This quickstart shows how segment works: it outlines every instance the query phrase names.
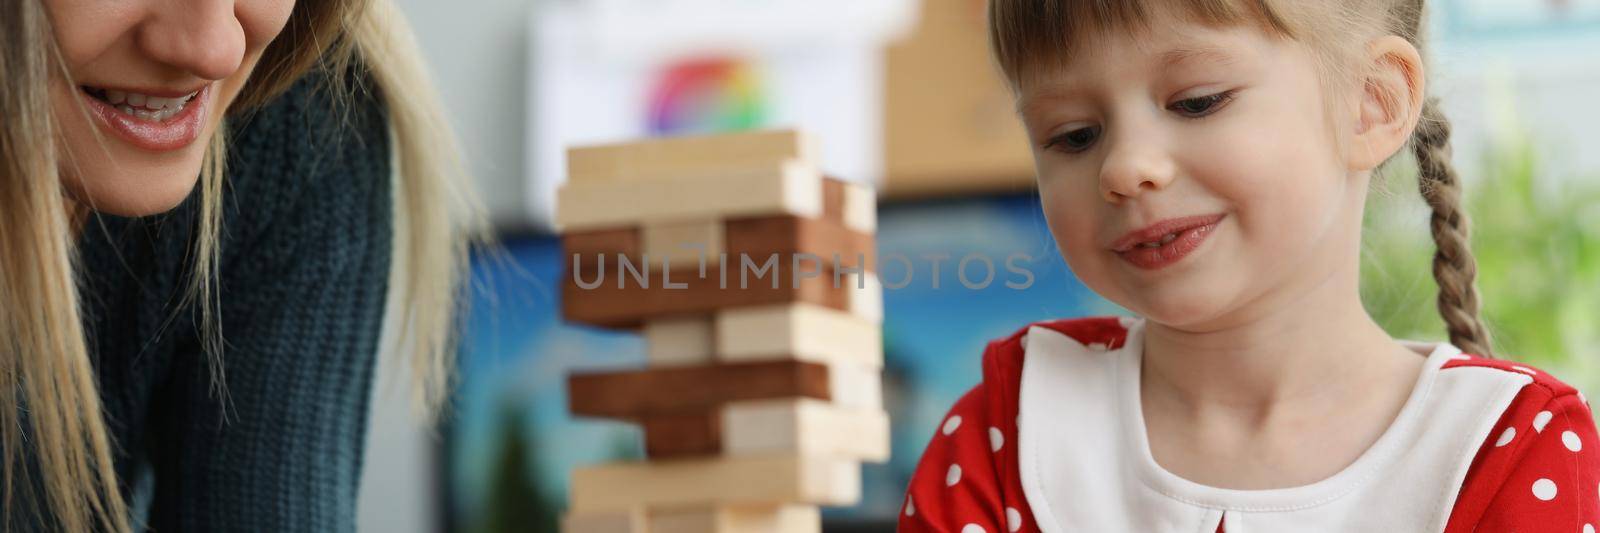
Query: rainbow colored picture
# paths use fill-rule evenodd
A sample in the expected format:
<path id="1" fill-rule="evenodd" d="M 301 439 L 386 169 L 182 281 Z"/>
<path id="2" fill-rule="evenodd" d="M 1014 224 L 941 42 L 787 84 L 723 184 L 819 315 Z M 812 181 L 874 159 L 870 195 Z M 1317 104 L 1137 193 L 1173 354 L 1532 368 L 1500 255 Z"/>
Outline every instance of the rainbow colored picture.
<path id="1" fill-rule="evenodd" d="M 758 73 L 746 62 L 725 58 L 685 60 L 668 67 L 651 89 L 647 130 L 652 135 L 697 134 L 753 129 L 765 125 L 767 109 Z"/>

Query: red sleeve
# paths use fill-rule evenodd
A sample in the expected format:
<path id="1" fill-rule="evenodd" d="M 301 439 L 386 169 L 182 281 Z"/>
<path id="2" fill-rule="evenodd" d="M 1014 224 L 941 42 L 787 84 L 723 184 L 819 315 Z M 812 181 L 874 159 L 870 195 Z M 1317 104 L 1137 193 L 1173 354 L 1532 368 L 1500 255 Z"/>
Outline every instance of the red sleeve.
<path id="1" fill-rule="evenodd" d="M 1502 416 L 1475 459 L 1463 486 L 1447 528 L 1446 532 L 1495 531 L 1591 533 L 1600 525 L 1600 443 L 1592 413 L 1580 395 L 1570 388 L 1554 392 L 1536 383 L 1529 386 Z"/>
<path id="2" fill-rule="evenodd" d="M 898 533 L 1006 533 L 1007 512 L 1000 490 L 1002 477 L 992 456 L 989 430 L 992 426 L 988 411 L 985 386 L 980 384 L 961 398 L 949 412 L 925 450 L 913 475 L 899 520 Z"/>
<path id="3" fill-rule="evenodd" d="M 1004 338 L 990 342 L 983 356 L 983 381 L 956 402 L 934 434 L 913 474 L 899 518 L 899 533 L 1036 533 L 1040 532 L 1022 489 L 1016 442 L 1019 394 L 1027 326 Z M 1117 317 L 1093 317 L 1043 322 L 1034 325 L 1053 329 L 1085 343 L 1103 343 L 1115 348 L 1125 341 L 1126 329 Z"/>

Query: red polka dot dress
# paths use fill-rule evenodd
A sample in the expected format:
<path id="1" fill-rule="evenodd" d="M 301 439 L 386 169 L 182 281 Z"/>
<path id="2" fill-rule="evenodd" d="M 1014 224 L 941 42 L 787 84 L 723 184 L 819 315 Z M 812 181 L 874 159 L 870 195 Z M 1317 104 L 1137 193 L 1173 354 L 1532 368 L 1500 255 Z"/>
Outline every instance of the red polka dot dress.
<path id="1" fill-rule="evenodd" d="M 1192 483 L 1158 466 L 1149 451 L 1137 386 L 1143 320 L 1106 317 L 1042 322 L 990 343 L 983 357 L 983 382 L 962 397 L 938 427 L 912 478 L 898 525 L 901 533 L 1137 532 L 1234 533 L 1281 532 L 1536 532 L 1593 533 L 1600 524 L 1600 444 L 1592 414 L 1582 393 L 1540 371 L 1517 363 L 1467 356 L 1449 344 L 1406 343 L 1426 358 L 1424 369 L 1399 415 L 1379 439 L 1353 463 L 1332 477 L 1305 486 L 1266 490 L 1229 490 Z"/>

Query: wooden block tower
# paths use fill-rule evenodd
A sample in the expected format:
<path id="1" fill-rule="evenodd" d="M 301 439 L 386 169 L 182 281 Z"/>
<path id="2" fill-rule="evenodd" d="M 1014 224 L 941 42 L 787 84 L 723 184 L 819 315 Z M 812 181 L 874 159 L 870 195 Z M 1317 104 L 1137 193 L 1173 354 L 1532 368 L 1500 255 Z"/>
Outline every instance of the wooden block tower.
<path id="1" fill-rule="evenodd" d="M 577 468 L 571 476 L 570 507 L 562 522 L 565 533 L 817 533 L 820 529 L 819 506 L 851 505 L 860 499 L 860 463 L 886 461 L 889 450 L 889 420 L 882 406 L 882 290 L 874 270 L 875 197 L 870 188 L 821 176 L 813 141 L 793 130 L 650 140 L 569 150 L 569 181 L 559 190 L 557 222 L 564 234 L 566 270 L 562 308 L 567 321 L 641 332 L 648 347 L 645 369 L 569 375 L 569 408 L 573 414 L 630 421 L 643 427 L 647 460 Z"/>

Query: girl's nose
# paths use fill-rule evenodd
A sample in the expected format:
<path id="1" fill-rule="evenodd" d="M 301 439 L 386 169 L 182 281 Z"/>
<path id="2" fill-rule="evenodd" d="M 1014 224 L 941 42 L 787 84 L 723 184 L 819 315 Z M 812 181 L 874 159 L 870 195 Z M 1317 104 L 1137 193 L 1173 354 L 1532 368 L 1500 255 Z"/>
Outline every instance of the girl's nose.
<path id="1" fill-rule="evenodd" d="M 137 43 L 143 53 L 155 60 L 183 70 L 195 76 L 209 80 L 223 79 L 235 72 L 242 62 L 245 46 L 244 32 L 234 12 L 234 0 L 182 0 L 152 11 L 138 29 Z"/>
<path id="2" fill-rule="evenodd" d="M 1121 134 L 1110 133 L 1101 141 L 1111 143 L 1102 167 L 1099 181 L 1101 195 L 1109 202 L 1116 203 L 1128 198 L 1133 198 L 1147 191 L 1163 189 L 1171 183 L 1176 172 L 1175 165 L 1159 140 L 1148 135 L 1140 136 L 1129 130 Z"/>

